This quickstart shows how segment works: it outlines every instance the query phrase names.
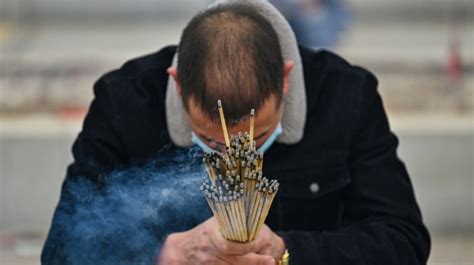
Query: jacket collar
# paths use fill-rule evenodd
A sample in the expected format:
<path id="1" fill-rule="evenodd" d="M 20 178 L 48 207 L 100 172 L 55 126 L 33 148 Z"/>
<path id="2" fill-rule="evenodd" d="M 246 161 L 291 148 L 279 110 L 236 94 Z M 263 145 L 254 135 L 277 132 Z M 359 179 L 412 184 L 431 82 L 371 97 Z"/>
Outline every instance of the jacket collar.
<path id="1" fill-rule="evenodd" d="M 281 123 L 282 123 L 283 131 L 276 141 L 285 144 L 296 144 L 303 138 L 304 128 L 307 114 L 306 97 L 306 93 L 303 75 L 302 62 L 294 33 L 288 23 L 279 11 L 272 5 L 266 1 L 246 0 L 223 0 L 214 2 L 209 8 L 219 5 L 224 5 L 237 2 L 243 4 L 247 4 L 259 10 L 266 19 L 270 21 L 278 34 L 284 60 L 291 60 L 295 63 L 290 76 L 289 92 L 284 99 L 285 108 Z M 184 107 L 181 98 L 177 95 L 176 84 L 170 77 L 167 84 L 166 101 L 166 117 L 168 130 L 170 137 L 174 144 L 181 147 L 188 147 L 192 145 L 191 137 L 191 129 L 187 121 Z M 178 53 L 176 53 L 173 59 L 172 66 L 176 67 L 177 63 Z"/>

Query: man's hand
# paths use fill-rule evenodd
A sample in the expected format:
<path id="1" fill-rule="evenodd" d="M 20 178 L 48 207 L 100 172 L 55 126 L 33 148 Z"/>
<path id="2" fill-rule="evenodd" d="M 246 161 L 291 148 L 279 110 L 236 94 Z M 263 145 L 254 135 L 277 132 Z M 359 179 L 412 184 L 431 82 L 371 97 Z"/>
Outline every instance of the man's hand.
<path id="1" fill-rule="evenodd" d="M 265 224 L 264 224 L 258 234 L 254 241 L 252 242 L 254 245 L 251 252 L 257 253 L 263 255 L 269 255 L 275 258 L 277 262 L 285 252 L 286 246 L 282 238 L 275 233 Z"/>
<path id="2" fill-rule="evenodd" d="M 158 263 L 159 265 L 190 264 L 219 264 L 275 265 L 285 248 L 283 240 L 274 233 L 265 225 L 262 230 L 254 241 L 247 243 L 238 243 L 225 240 L 218 229 L 218 225 L 214 216 L 203 223 L 190 230 L 180 233 L 175 233 L 168 236 L 162 247 Z"/>

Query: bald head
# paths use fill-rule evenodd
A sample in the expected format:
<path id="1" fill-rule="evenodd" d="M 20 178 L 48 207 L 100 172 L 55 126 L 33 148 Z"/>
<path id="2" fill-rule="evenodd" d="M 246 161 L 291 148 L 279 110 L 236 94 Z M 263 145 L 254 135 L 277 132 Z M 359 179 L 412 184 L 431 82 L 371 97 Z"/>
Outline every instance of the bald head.
<path id="1" fill-rule="evenodd" d="M 282 98 L 283 73 L 284 64 L 278 37 L 271 24 L 255 10 L 245 5 L 233 4 L 206 10 L 193 18 L 183 31 L 179 46 L 178 69 L 177 73 L 184 105 L 188 111 L 190 101 L 201 109 L 210 119 L 217 120 L 218 116 L 216 105 L 217 100 L 221 98 L 228 120 L 236 122 L 248 114 L 251 108 L 259 110 L 269 98 L 275 98 L 275 108 L 280 105 Z"/>

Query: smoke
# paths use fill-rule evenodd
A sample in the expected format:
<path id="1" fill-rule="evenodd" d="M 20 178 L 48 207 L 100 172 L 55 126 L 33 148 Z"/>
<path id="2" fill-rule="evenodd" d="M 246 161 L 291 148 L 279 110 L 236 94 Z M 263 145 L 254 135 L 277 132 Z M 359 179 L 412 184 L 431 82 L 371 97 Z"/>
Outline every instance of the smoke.
<path id="1" fill-rule="evenodd" d="M 70 195 L 67 200 L 62 199 L 55 214 L 52 229 L 43 254 L 43 264 L 98 264 L 105 265 L 132 264 L 136 265 L 153 264 L 154 258 L 159 250 L 163 240 L 170 233 L 187 230 L 199 224 L 212 215 L 199 187 L 206 177 L 199 150 L 195 148 L 189 150 L 163 153 L 144 165 L 116 171 L 105 177 L 106 186 L 100 190 L 96 184 L 85 178 L 66 182 L 64 189 L 68 190 Z"/>

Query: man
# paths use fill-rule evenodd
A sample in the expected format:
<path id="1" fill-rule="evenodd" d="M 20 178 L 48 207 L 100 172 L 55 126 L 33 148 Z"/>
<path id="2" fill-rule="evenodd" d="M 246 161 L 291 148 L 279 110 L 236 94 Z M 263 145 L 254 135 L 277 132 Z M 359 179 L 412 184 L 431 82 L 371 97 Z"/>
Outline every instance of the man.
<path id="1" fill-rule="evenodd" d="M 426 264 L 431 241 L 423 223 L 405 167 L 396 155 L 397 139 L 390 131 L 380 97 L 377 92 L 377 79 L 370 73 L 328 52 L 316 52 L 300 47 L 301 62 L 283 59 L 282 50 L 284 45 L 271 24 L 253 4 L 225 4 L 210 9 L 194 17 L 183 32 L 176 68 L 172 62 L 177 47 L 168 47 L 152 55 L 136 59 L 101 78 L 95 85 L 95 98 L 84 123 L 84 127 L 73 147 L 75 162 L 69 167 L 65 183 L 79 176 L 86 176 L 99 186 L 104 185 L 103 176 L 114 168 L 147 159 L 164 146 L 185 146 L 192 141 L 205 150 L 221 149 L 224 141 L 216 109 L 217 99 L 223 100 L 230 134 L 247 130 L 249 109 L 256 108 L 255 135 L 258 148 L 265 152 L 264 174 L 279 179 L 281 188 L 274 202 L 266 223 L 256 240 L 245 244 L 229 242 L 222 238 L 213 217 L 188 231 L 170 234 L 164 242 L 157 263 L 162 264 L 275 264 L 287 249 L 294 264 Z M 293 72 L 300 62 L 303 68 L 304 93 L 296 93 L 297 82 L 292 82 Z M 43 253 L 43 263 L 60 251 L 50 236 Z M 168 101 L 173 92 L 179 97 L 180 103 Z M 176 91 L 166 91 L 166 85 L 176 85 Z M 64 185 L 62 197 L 68 192 Z M 181 109 L 185 121 L 179 115 Z"/>

